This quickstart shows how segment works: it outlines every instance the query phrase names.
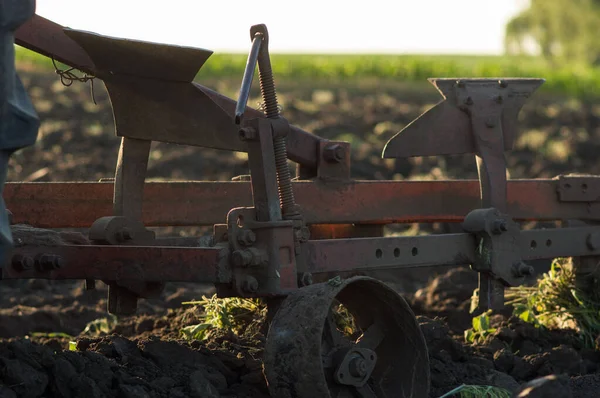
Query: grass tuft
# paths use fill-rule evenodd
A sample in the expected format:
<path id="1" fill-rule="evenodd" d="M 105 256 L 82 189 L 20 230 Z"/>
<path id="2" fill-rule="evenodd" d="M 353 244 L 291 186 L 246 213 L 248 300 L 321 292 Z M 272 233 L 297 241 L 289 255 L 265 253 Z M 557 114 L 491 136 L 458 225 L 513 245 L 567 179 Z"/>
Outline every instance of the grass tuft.
<path id="1" fill-rule="evenodd" d="M 531 287 L 521 286 L 508 288 L 506 294 L 506 304 L 514 307 L 513 314 L 524 321 L 550 329 L 572 329 L 577 330 L 579 336 L 586 347 L 596 348 L 596 339 L 600 334 L 600 303 L 593 300 L 576 286 L 572 259 L 560 258 L 553 261 L 550 271 L 544 274 L 538 281 L 536 285 Z"/>
<path id="2" fill-rule="evenodd" d="M 452 397 L 469 398 L 509 398 L 513 395 L 509 391 L 498 387 L 491 386 L 471 385 L 466 385 L 464 384 L 448 392 L 440 397 L 438 398 L 448 398 Z"/>
<path id="3" fill-rule="evenodd" d="M 216 294 L 209 298 L 203 295 L 202 300 L 181 303 L 185 305 L 199 305 L 203 307 L 204 313 L 201 318 L 202 322 L 194 325 L 187 326 L 181 329 L 181 333 L 186 340 L 206 340 L 211 336 L 211 332 L 215 330 L 225 331 L 239 335 L 255 317 L 266 318 L 267 306 L 261 300 L 257 299 L 237 298 L 218 298 Z"/>

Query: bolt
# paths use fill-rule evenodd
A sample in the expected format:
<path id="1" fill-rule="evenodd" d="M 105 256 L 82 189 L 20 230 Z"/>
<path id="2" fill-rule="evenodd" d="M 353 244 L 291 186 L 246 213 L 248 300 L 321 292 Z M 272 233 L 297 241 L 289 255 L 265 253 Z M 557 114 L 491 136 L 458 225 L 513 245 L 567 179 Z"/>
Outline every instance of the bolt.
<path id="1" fill-rule="evenodd" d="M 343 161 L 345 156 L 345 150 L 341 145 L 337 144 L 332 144 L 325 147 L 323 151 L 323 156 L 326 161 L 332 163 L 339 163 Z"/>
<path id="2" fill-rule="evenodd" d="M 348 367 L 351 374 L 355 377 L 361 378 L 367 375 L 367 364 L 365 360 L 361 357 L 355 357 L 349 362 Z"/>
<path id="3" fill-rule="evenodd" d="M 251 276 L 247 276 L 244 280 L 242 284 L 242 290 L 247 293 L 254 293 L 258 291 L 259 286 L 258 282 L 255 278 Z"/>
<path id="4" fill-rule="evenodd" d="M 502 104 L 503 102 L 503 97 L 500 95 L 499 95 L 495 97 L 495 102 L 499 104 Z"/>
<path id="5" fill-rule="evenodd" d="M 465 100 L 464 103 L 467 105 L 473 105 L 473 101 L 472 97 L 468 96 Z"/>
<path id="6" fill-rule="evenodd" d="M 309 240 L 310 238 L 310 231 L 308 227 L 304 226 L 304 227 L 299 228 L 294 231 L 295 237 L 299 242 L 305 242 Z"/>
<path id="7" fill-rule="evenodd" d="M 492 232 L 495 234 L 502 234 L 500 233 L 505 232 L 508 230 L 508 226 L 506 220 L 500 219 L 498 219 L 493 221 L 492 228 Z"/>
<path id="8" fill-rule="evenodd" d="M 232 253 L 232 257 L 231 259 L 234 265 L 234 266 L 241 267 L 246 266 L 250 264 L 252 260 L 252 253 L 247 250 L 237 250 Z"/>
<path id="9" fill-rule="evenodd" d="M 255 140 L 257 137 L 257 133 L 255 129 L 250 127 L 244 127 L 239 130 L 239 138 L 243 141 Z"/>
<path id="10" fill-rule="evenodd" d="M 463 88 L 465 87 L 465 83 L 463 81 L 459 80 L 456 83 L 457 87 L 459 88 Z"/>
<path id="11" fill-rule="evenodd" d="M 303 273 L 300 277 L 298 283 L 301 287 L 309 286 L 313 284 L 313 280 L 312 275 L 311 273 Z"/>
<path id="12" fill-rule="evenodd" d="M 600 246 L 600 233 L 592 233 L 587 236 L 586 243 L 589 249 L 592 250 L 597 250 Z"/>
<path id="13" fill-rule="evenodd" d="M 127 227 L 123 227 L 115 233 L 115 239 L 120 242 L 124 242 L 129 240 L 133 240 L 134 237 L 134 233 L 128 228 Z"/>
<path id="14" fill-rule="evenodd" d="M 12 257 L 12 265 L 15 269 L 16 270 L 20 272 L 32 269 L 34 267 L 35 263 L 34 259 L 32 257 L 25 255 L 17 254 Z"/>
<path id="15" fill-rule="evenodd" d="M 516 277 L 520 277 L 528 275 L 532 275 L 534 272 L 534 267 L 530 266 L 523 262 L 520 262 L 513 264 L 512 271 L 514 276 Z"/>
<path id="16" fill-rule="evenodd" d="M 507 82 L 504 80 L 499 80 L 499 82 L 498 82 L 500 87 L 502 88 L 506 88 L 508 86 L 508 82 Z"/>
<path id="17" fill-rule="evenodd" d="M 62 268 L 65 264 L 64 260 L 61 256 L 52 254 L 42 254 L 38 260 L 38 266 L 41 271 L 50 271 Z"/>
<path id="18" fill-rule="evenodd" d="M 249 246 L 255 243 L 256 241 L 256 236 L 254 232 L 252 230 L 244 229 L 237 237 L 238 242 L 240 245 Z"/>

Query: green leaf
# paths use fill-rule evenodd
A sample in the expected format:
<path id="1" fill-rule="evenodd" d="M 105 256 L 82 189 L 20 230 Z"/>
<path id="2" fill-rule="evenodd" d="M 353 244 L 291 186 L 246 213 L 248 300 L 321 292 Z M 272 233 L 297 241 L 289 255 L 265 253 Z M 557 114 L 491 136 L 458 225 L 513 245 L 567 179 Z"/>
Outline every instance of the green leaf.
<path id="1" fill-rule="evenodd" d="M 482 330 L 481 325 L 481 321 L 480 317 L 473 317 L 472 322 L 473 329 L 474 331 L 479 332 Z"/>
<path id="2" fill-rule="evenodd" d="M 71 351 L 77 351 L 77 342 L 75 341 L 70 341 L 69 343 L 68 350 Z"/>

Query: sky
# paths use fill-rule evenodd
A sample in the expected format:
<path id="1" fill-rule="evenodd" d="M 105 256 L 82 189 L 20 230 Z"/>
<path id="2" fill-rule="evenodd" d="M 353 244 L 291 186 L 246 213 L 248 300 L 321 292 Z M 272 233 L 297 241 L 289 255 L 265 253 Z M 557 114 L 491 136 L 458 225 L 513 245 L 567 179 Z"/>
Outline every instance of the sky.
<path id="1" fill-rule="evenodd" d="M 527 0 L 304 0 L 297 1 L 183 0 L 37 0 L 37 14 L 71 28 L 90 31 L 110 36 L 202 48 L 224 53 L 248 53 L 250 45 L 249 29 L 252 24 L 266 23 L 270 36 L 269 49 L 275 53 L 328 53 L 493 54 L 502 54 L 505 22 L 529 4 Z"/>

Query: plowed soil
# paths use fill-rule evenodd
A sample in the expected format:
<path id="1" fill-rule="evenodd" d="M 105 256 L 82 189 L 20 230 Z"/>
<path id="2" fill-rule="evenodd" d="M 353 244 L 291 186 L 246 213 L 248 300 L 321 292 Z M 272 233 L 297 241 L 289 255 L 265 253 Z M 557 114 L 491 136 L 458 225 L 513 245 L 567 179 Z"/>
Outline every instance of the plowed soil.
<path id="1" fill-rule="evenodd" d="M 105 322 L 109 331 L 97 334 L 85 329 L 87 324 L 106 317 L 106 287 L 100 282 L 95 290 L 86 290 L 82 282 L 0 281 L 0 397 L 269 397 L 260 362 L 264 340 L 260 327 L 250 327 L 242 334 L 220 333 L 204 341 L 183 340 L 181 328 L 199 323 L 202 308 L 180 303 L 212 294 L 212 287 L 169 283 L 159 299 L 141 300 L 138 315 Z M 496 385 L 515 392 L 522 383 L 549 374 L 566 375 L 573 397 L 596 397 L 600 389 L 600 352 L 583 348 L 574 331 L 544 331 L 510 317 L 510 313 L 495 315 L 491 322 L 498 330 L 480 346 L 465 344 L 462 332 L 470 326 L 469 300 L 478 278 L 467 268 L 407 272 L 382 272 L 374 275 L 392 284 L 411 303 L 427 340 L 431 364 L 431 397 L 437 397 L 462 384 Z M 390 137 L 438 100 L 437 92 L 428 86 L 411 87 L 387 82 L 352 84 L 348 87 L 317 87 L 286 81 L 278 86 L 285 116 L 290 122 L 324 137 L 353 142 L 353 176 L 360 179 L 457 178 L 476 178 L 475 162 L 470 157 L 427 158 L 380 160 L 381 148 Z M 109 102 L 103 87 L 97 81 L 94 94 L 97 105 L 92 102 L 88 85 L 77 83 L 65 88 L 55 74 L 21 67 L 21 75 L 43 122 L 36 145 L 16 153 L 11 162 L 8 181 L 40 181 L 95 180 L 113 176 L 119 142 L 115 134 Z M 522 130 L 514 152 L 508 156 L 512 178 L 551 177 L 564 172 L 600 172 L 599 152 L 599 105 L 540 95 L 527 105 L 521 116 Z M 246 157 L 240 154 L 154 143 L 149 168 L 150 179 L 188 180 L 193 179 L 224 180 L 247 172 Z M 233 97 L 240 82 L 203 82 Z M 395 228 L 418 232 L 419 225 Z M 161 233 L 200 233 L 192 230 Z M 539 263 L 538 272 L 548 265 Z"/>

